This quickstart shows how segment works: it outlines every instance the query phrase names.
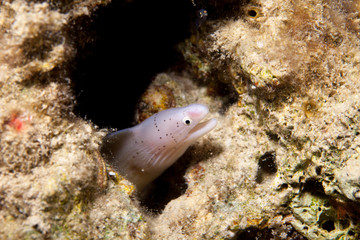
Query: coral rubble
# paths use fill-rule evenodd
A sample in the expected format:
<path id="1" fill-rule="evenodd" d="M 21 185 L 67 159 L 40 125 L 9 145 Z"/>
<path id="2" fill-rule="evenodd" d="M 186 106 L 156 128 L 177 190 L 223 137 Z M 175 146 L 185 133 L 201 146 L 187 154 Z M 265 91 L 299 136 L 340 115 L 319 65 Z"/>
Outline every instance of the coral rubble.
<path id="1" fill-rule="evenodd" d="M 131 204 L 127 193 L 117 186 L 108 192 L 109 200 L 94 197 L 100 187 L 97 182 L 101 159 L 98 149 L 105 131 L 97 129 L 93 124 L 73 115 L 74 99 L 67 67 L 76 50 L 72 42 L 77 39 L 69 34 L 79 21 L 88 17 L 101 4 L 105 5 L 109 1 L 25 1 L 18 0 L 14 1 L 2 1 L 0 5 L 0 110 L 0 239 L 83 239 L 92 236 L 132 237 L 143 238 L 146 226 L 138 210 Z M 116 214 L 108 209 L 114 208 L 118 210 Z M 96 213 L 91 212 L 95 207 Z"/>
<path id="2" fill-rule="evenodd" d="M 237 234 L 255 228 L 259 229 L 259 234 L 269 220 L 274 218 L 276 213 L 291 214 L 293 218 L 289 223 L 302 235 L 308 239 L 332 239 L 337 238 L 358 239 L 359 220 L 356 216 L 360 206 L 358 200 L 359 175 L 357 165 L 359 141 L 358 137 L 359 101 L 359 71 L 357 67 L 359 62 L 358 13 L 358 1 L 321 1 L 249 1 L 240 5 L 238 10 L 211 19 L 210 15 L 205 26 L 197 32 L 198 36 L 185 41 L 180 47 L 195 76 L 212 88 L 220 82 L 230 86 L 239 95 L 238 102 L 222 110 L 213 105 L 213 109 L 224 113 L 219 118 L 220 127 L 208 135 L 212 145 L 222 145 L 222 152 L 201 162 L 201 179 L 193 178 L 200 167 L 189 168 L 185 176 L 188 181 L 188 187 L 185 194 L 167 204 L 164 211 L 156 220 L 154 230 L 160 237 L 168 236 L 177 237 L 195 236 L 199 238 L 236 238 Z M 289 230 L 289 235 L 285 232 L 280 236 L 274 233 L 276 240 L 292 236 Z M 175 219 L 164 226 L 165 219 Z M 209 2 L 210 9 L 218 2 Z"/>
<path id="3" fill-rule="evenodd" d="M 137 196 L 133 185 L 107 166 L 99 151 L 102 139 L 109 130 L 100 128 L 74 114 L 74 105 L 76 101 L 70 67 L 79 46 L 90 39 L 78 30 L 86 20 L 91 21 L 93 12 L 110 2 L 97 0 L 73 1 L 2 1 L 0 10 L 0 239 L 7 239 L 221 239 L 251 239 L 255 237 L 265 239 L 358 239 L 360 235 L 360 155 L 359 123 L 360 119 L 360 98 L 359 1 L 308 0 L 278 1 L 263 0 L 251 1 L 188 1 L 196 8 L 204 8 L 208 14 L 193 30 L 193 35 L 178 46 L 189 68 L 158 74 L 139 100 L 134 122 L 140 122 L 154 113 L 163 109 L 197 102 L 208 105 L 212 117 L 218 118 L 218 126 L 189 149 L 182 158 L 158 180 L 145 196 Z"/>

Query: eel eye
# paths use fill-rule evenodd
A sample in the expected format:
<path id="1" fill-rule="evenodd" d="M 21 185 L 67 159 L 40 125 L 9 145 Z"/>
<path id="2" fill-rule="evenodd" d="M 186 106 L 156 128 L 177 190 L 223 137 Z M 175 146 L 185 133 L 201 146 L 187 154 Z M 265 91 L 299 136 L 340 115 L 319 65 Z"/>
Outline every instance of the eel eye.
<path id="1" fill-rule="evenodd" d="M 188 125 L 187 126 L 191 125 L 192 121 L 189 117 L 184 117 L 183 120 L 184 125 Z"/>

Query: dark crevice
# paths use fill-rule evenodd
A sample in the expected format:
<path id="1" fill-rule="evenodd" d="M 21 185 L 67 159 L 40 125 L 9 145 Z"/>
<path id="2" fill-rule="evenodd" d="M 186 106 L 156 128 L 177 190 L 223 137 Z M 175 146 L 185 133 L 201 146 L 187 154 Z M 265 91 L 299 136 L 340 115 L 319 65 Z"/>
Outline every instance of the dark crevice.
<path id="1" fill-rule="evenodd" d="M 71 67 L 73 73 L 72 78 L 77 99 L 75 111 L 78 115 L 91 121 L 101 127 L 125 128 L 131 126 L 134 114 L 134 110 L 139 98 L 156 74 L 165 71 L 170 67 L 182 60 L 180 53 L 176 51 L 176 45 L 189 36 L 190 15 L 195 13 L 196 9 L 192 8 L 191 1 L 176 0 L 172 1 L 160 0 L 155 1 L 135 0 L 130 2 L 115 1 L 105 7 L 100 7 L 91 18 L 83 17 L 76 20 L 71 26 L 70 34 L 77 49 L 75 60 Z"/>
<path id="2" fill-rule="evenodd" d="M 274 151 L 270 151 L 265 153 L 259 158 L 258 163 L 258 170 L 257 172 L 256 179 L 255 179 L 257 183 L 262 183 L 265 177 L 271 175 L 275 174 L 277 171 L 276 157 L 276 153 Z"/>
<path id="3" fill-rule="evenodd" d="M 333 231 L 334 229 L 335 231 L 335 225 L 334 221 L 330 220 L 329 220 L 325 222 L 320 226 L 323 228 L 323 229 L 329 232 Z"/>
<path id="4" fill-rule="evenodd" d="M 323 198 L 327 198 L 327 196 L 325 193 L 325 192 L 324 188 L 321 182 L 314 179 L 309 179 L 303 184 L 302 184 L 301 188 L 301 192 L 303 193 L 307 192 L 312 194 L 315 196 Z"/>
<path id="5" fill-rule="evenodd" d="M 281 225 L 283 226 L 278 226 L 278 228 L 273 228 L 267 227 L 262 229 L 254 227 L 250 227 L 238 233 L 236 237 L 233 238 L 233 240 L 251 240 L 260 239 L 265 240 L 276 239 L 280 239 L 279 236 L 282 232 L 286 234 L 286 239 L 299 240 L 304 240 L 308 239 L 304 237 L 294 229 L 291 225 L 285 224 Z"/>

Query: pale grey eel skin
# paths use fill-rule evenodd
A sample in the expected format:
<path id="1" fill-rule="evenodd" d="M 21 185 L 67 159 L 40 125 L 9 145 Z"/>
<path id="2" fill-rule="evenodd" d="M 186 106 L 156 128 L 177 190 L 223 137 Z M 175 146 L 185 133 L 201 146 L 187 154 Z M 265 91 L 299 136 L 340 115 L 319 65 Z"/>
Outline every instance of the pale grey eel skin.
<path id="1" fill-rule="evenodd" d="M 140 191 L 173 164 L 186 150 L 190 145 L 194 143 L 197 139 L 211 131 L 217 125 L 217 120 L 213 118 L 207 121 L 201 122 L 210 111 L 205 105 L 199 104 L 192 104 L 185 107 L 167 109 L 153 115 L 136 126 L 112 133 L 106 136 L 103 143 L 103 151 L 106 159 L 114 169 L 133 183 L 134 183 L 138 191 Z"/>

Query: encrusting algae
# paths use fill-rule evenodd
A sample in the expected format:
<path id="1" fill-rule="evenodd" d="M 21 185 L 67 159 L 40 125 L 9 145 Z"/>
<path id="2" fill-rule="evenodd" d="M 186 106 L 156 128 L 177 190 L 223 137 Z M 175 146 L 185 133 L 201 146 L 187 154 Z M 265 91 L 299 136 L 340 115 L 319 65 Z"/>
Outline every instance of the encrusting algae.
<path id="1" fill-rule="evenodd" d="M 110 130 L 102 129 L 74 114 L 75 95 L 73 89 L 70 64 L 82 42 L 92 40 L 78 34 L 86 19 L 93 20 L 93 11 L 106 5 L 111 1 L 88 0 L 79 2 L 33 1 L 4 1 L 0 6 L 0 153 L 0 239 L 85 239 L 89 238 L 156 239 L 250 239 L 256 235 L 268 239 L 359 239 L 359 170 L 360 77 L 359 24 L 359 1 L 233 1 L 190 1 L 195 14 L 200 9 L 207 11 L 207 17 L 193 31 L 194 36 L 182 41 L 179 47 L 188 66 L 177 71 L 158 74 L 139 102 L 135 122 L 139 123 L 154 113 L 168 108 L 185 106 L 198 102 L 210 107 L 210 117 L 218 119 L 217 127 L 200 139 L 171 167 L 154 184 L 160 191 L 151 192 L 150 203 L 139 203 L 132 184 L 108 166 L 100 151 L 103 139 Z M 145 208 L 153 204 L 156 211 Z M 165 181 L 169 188 L 162 188 Z"/>
<path id="2" fill-rule="evenodd" d="M 0 143 L 1 147 L 0 168 L 0 239 L 83 239 L 89 236 L 133 237 L 143 240 L 147 227 L 139 212 L 131 202 L 126 192 L 119 191 L 117 187 L 109 187 L 108 196 L 118 200 L 109 201 L 95 197 L 96 193 L 102 190 L 97 183 L 101 160 L 98 152 L 101 141 L 106 132 L 97 128 L 92 124 L 74 115 L 73 110 L 75 98 L 69 77 L 66 63 L 72 59 L 75 51 L 67 31 L 71 30 L 74 20 L 80 22 L 93 11 L 96 6 L 105 5 L 110 1 L 89 1 L 61 3 L 52 1 L 46 2 L 3 1 L 0 6 L 0 26 Z M 102 207 L 97 207 L 98 201 L 101 201 Z M 124 216 L 129 216 L 128 220 L 124 220 Z M 100 185 L 104 188 L 104 180 Z M 117 212 L 112 211 L 116 206 Z M 96 209 L 96 214 L 91 212 Z"/>

